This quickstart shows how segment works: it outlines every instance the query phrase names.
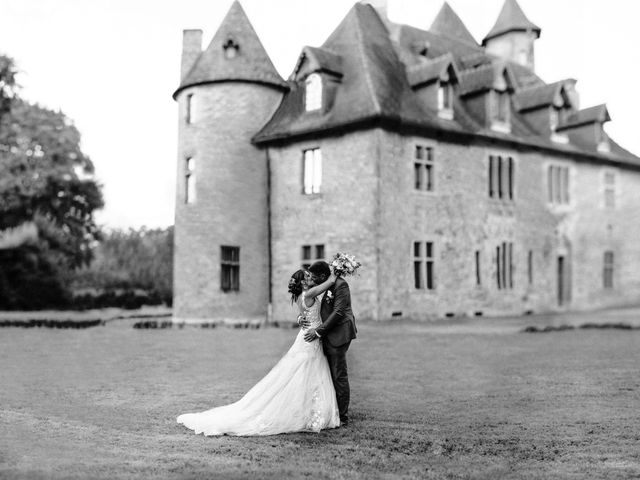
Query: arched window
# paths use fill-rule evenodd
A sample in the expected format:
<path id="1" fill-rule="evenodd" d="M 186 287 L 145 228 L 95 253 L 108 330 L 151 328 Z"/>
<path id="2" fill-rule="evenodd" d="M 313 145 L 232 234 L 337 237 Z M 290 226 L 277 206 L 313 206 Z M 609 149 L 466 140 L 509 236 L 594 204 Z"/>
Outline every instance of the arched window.
<path id="1" fill-rule="evenodd" d="M 226 59 L 231 59 L 235 58 L 238 54 L 239 50 L 239 46 L 233 39 L 229 38 L 225 43 L 223 46 L 224 54 Z"/>
<path id="2" fill-rule="evenodd" d="M 319 74 L 314 73 L 309 75 L 305 81 L 305 110 L 308 111 L 319 110 L 322 106 L 322 80 Z"/>

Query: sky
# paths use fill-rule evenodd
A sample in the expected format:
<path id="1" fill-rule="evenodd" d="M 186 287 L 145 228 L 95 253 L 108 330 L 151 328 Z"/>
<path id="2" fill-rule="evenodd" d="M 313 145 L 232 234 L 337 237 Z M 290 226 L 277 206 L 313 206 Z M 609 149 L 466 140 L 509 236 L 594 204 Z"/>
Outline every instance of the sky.
<path id="1" fill-rule="evenodd" d="M 82 134 L 82 147 L 95 163 L 96 179 L 103 185 L 106 207 L 95 215 L 98 223 L 106 228 L 165 227 L 174 223 L 178 110 L 171 96 L 178 84 L 183 29 L 198 28 L 204 31 L 203 47 L 208 44 L 233 0 L 0 0 L 0 52 L 15 58 L 20 71 L 21 96 L 50 108 L 62 110 L 72 119 Z M 613 121 L 605 127 L 611 137 L 636 154 L 640 154 L 640 130 L 637 118 L 640 111 L 640 98 L 636 84 L 640 74 L 640 0 L 518 0 L 529 19 L 542 28 L 542 35 L 536 43 L 536 72 L 547 82 L 575 77 L 582 108 L 606 102 Z M 354 0 L 240 0 L 279 73 L 286 79 L 293 69 L 303 45 L 320 46 L 353 5 Z M 503 0 L 448 0 L 478 42 L 491 29 L 502 6 Z M 388 15 L 392 21 L 427 29 L 442 5 L 442 0 L 388 0 Z"/>

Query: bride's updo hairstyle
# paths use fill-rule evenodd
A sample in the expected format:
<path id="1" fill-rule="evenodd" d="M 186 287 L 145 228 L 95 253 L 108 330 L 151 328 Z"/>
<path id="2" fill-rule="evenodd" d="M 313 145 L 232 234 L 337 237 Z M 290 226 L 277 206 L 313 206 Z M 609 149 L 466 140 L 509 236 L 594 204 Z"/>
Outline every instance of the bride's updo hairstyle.
<path id="1" fill-rule="evenodd" d="M 296 302 L 303 290 L 305 276 L 305 272 L 302 268 L 293 274 L 290 279 L 288 285 L 288 291 L 291 295 L 291 300 L 292 304 Z"/>

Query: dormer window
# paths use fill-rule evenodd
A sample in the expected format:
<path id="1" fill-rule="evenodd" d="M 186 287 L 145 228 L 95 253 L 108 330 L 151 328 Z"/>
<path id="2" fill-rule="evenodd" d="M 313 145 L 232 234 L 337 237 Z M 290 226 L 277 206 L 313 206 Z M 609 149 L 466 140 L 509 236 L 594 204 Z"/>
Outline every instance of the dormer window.
<path id="1" fill-rule="evenodd" d="M 524 66 L 528 66 L 529 64 L 529 53 L 525 50 L 520 50 L 517 54 L 516 59 L 517 63 Z"/>
<path id="2" fill-rule="evenodd" d="M 565 144 L 569 142 L 568 136 L 566 134 L 558 133 L 557 129 L 560 122 L 560 115 L 559 111 L 555 108 L 551 108 L 550 113 L 549 123 L 551 134 L 551 140 L 555 142 Z"/>
<path id="3" fill-rule="evenodd" d="M 322 79 L 320 75 L 316 73 L 312 73 L 305 79 L 305 111 L 309 112 L 310 111 L 320 110 L 322 106 Z"/>
<path id="4" fill-rule="evenodd" d="M 510 103 L 508 91 L 500 91 L 494 90 L 492 97 L 492 115 L 491 128 L 496 131 L 507 133 L 511 132 L 510 123 Z"/>
<path id="5" fill-rule="evenodd" d="M 610 153 L 610 146 L 609 142 L 608 137 L 605 132 L 602 124 L 595 124 L 596 131 L 596 135 L 597 147 L 598 152 L 605 153 Z"/>
<path id="6" fill-rule="evenodd" d="M 224 43 L 223 47 L 224 53 L 226 59 L 232 59 L 236 57 L 238 53 L 239 49 L 239 45 L 232 39 L 230 38 Z"/>
<path id="7" fill-rule="evenodd" d="M 443 118 L 449 119 L 453 119 L 453 90 L 452 85 L 448 82 L 440 82 L 438 89 L 438 115 Z"/>

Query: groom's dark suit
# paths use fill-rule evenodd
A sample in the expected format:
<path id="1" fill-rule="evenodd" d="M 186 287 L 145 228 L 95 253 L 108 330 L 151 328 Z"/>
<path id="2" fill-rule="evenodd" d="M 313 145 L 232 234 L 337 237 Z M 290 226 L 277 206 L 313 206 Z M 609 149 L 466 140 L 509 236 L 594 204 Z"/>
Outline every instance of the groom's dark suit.
<path id="1" fill-rule="evenodd" d="M 351 340 L 356 338 L 356 330 L 355 319 L 351 307 L 351 299 L 348 283 L 339 276 L 332 287 L 328 289 L 323 298 L 320 313 L 323 324 L 315 330 L 322 338 L 324 352 L 328 361 L 335 390 L 341 422 L 348 422 L 348 410 L 350 395 L 346 358 L 346 353 L 349 347 Z"/>

